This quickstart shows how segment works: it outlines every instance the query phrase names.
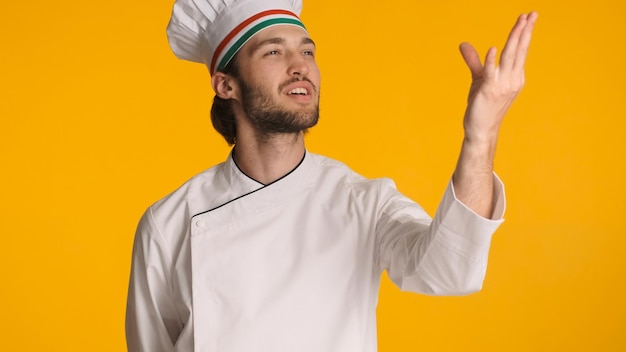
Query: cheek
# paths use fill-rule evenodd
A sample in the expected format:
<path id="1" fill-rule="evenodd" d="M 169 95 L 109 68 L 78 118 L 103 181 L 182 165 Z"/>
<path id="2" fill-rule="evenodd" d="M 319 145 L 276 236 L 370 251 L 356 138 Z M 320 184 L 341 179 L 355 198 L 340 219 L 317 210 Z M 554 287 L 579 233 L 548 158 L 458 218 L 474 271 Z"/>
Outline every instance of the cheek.
<path id="1" fill-rule="evenodd" d="M 265 69 L 259 69 L 255 74 L 247 76 L 244 83 L 248 88 L 248 90 L 252 90 L 264 92 L 266 94 L 271 91 L 272 92 L 276 91 L 279 84 L 276 82 L 276 78 L 264 68 Z"/>
<path id="2" fill-rule="evenodd" d="M 256 67 L 257 71 L 254 77 L 254 81 L 257 85 L 267 87 L 265 88 L 272 87 L 276 87 L 280 82 L 281 77 L 280 72 L 270 65 L 266 65 L 262 66 L 260 65 Z"/>
<path id="3" fill-rule="evenodd" d="M 318 87 L 319 87 L 321 80 L 321 74 L 319 68 L 316 63 L 310 67 L 308 75 L 307 75 L 309 79 L 310 80 Z"/>

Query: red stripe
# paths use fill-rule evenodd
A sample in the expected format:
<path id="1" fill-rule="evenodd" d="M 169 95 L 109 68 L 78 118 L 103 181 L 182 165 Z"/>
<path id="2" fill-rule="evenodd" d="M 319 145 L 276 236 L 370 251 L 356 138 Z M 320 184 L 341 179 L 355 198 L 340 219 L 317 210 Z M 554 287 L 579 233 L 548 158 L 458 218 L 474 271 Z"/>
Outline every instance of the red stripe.
<path id="1" fill-rule="evenodd" d="M 295 14 L 289 11 L 285 10 L 278 10 L 270 10 L 259 13 L 249 18 L 240 24 L 231 31 L 220 43 L 216 49 L 212 58 L 210 68 L 211 66 L 211 74 L 215 73 L 214 72 L 216 61 L 221 52 L 232 39 L 241 31 L 247 26 L 251 23 L 262 17 L 270 15 L 279 14 L 289 15 L 298 18 Z"/>

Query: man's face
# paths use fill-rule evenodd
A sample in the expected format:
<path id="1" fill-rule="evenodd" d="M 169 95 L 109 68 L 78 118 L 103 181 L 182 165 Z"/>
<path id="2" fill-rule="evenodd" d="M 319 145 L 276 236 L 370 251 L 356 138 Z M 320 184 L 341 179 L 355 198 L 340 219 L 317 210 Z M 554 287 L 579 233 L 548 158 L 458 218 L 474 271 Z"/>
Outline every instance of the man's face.
<path id="1" fill-rule="evenodd" d="M 281 25 L 268 28 L 258 33 L 241 49 L 237 59 L 242 108 L 259 133 L 266 135 L 281 133 L 296 133 L 312 127 L 317 123 L 319 115 L 319 96 L 320 74 L 315 59 L 315 46 L 304 30 L 295 26 Z"/>

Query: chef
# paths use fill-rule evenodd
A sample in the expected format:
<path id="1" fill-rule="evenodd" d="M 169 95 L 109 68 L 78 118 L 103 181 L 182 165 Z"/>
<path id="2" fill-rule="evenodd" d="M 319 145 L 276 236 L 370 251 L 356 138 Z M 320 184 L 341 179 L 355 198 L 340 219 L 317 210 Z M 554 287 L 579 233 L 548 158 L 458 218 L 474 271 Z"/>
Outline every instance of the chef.
<path id="1" fill-rule="evenodd" d="M 180 58 L 208 65 L 215 96 L 211 117 L 214 126 L 234 148 L 225 161 L 191 178 L 177 190 L 149 207 L 141 219 L 135 236 L 126 318 L 126 337 L 129 351 L 306 352 L 376 352 L 376 307 L 381 274 L 384 270 L 400 289 L 431 295 L 464 295 L 480 290 L 485 276 L 491 237 L 501 223 L 505 205 L 503 186 L 493 172 L 494 150 L 501 120 L 524 83 L 523 67 L 537 13 L 521 14 L 512 30 L 497 65 L 495 48 L 489 49 L 483 64 L 471 44 L 461 44 L 461 52 L 474 78 L 464 121 L 465 134 L 458 162 L 433 220 L 420 206 L 397 191 L 391 179 L 365 179 L 340 162 L 306 151 L 303 132 L 317 124 L 321 76 L 315 58 L 316 46 L 299 17 L 301 0 L 176 0 L 167 32 L 172 50 Z"/>

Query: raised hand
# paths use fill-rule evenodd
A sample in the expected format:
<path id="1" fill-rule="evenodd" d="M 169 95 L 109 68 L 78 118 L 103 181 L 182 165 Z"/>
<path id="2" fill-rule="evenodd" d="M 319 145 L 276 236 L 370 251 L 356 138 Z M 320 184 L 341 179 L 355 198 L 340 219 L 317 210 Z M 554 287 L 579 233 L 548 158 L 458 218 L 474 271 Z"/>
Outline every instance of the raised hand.
<path id="1" fill-rule="evenodd" d="M 461 53 L 472 74 L 472 82 L 469 94 L 467 107 L 464 118 L 464 126 L 465 134 L 461 151 L 453 179 L 456 195 L 459 200 L 479 215 L 486 217 L 499 216 L 493 213 L 493 189 L 494 185 L 493 172 L 493 163 L 499 128 L 504 116 L 525 83 L 524 67 L 533 29 L 538 16 L 535 12 L 521 14 L 510 33 L 501 55 L 500 62 L 496 65 L 496 49 L 493 47 L 488 50 L 483 65 L 477 52 L 472 45 L 463 42 L 460 46 Z"/>
<path id="2" fill-rule="evenodd" d="M 478 53 L 470 43 L 461 43 L 460 50 L 462 55 L 471 72 L 472 80 L 464 122 L 466 138 L 478 138 L 482 139 L 492 137 L 497 134 L 501 122 L 508 109 L 524 85 L 524 67 L 534 25 L 538 16 L 536 12 L 520 15 L 509 36 L 501 55 L 499 65 L 496 65 L 496 47 L 491 47 L 487 52 L 483 66 L 481 62 Z"/>

